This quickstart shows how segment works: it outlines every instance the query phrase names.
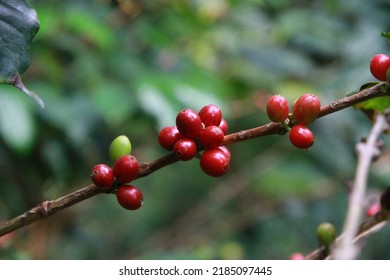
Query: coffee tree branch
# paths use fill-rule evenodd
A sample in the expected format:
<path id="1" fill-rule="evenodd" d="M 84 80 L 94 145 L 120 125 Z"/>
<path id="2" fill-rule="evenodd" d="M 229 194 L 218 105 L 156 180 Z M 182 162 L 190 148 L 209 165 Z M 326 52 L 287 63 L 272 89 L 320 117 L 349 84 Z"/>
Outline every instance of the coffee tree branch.
<path id="1" fill-rule="evenodd" d="M 0 222 L 0 237 L 8 233 L 50 216 L 59 211 L 74 205 L 93 196 L 106 192 L 92 184 L 55 200 L 45 201 L 37 206 L 22 214 L 10 220 Z M 358 92 L 354 94 L 335 101 L 327 105 L 322 106 L 318 117 L 322 117 L 347 108 L 367 100 L 383 96 L 390 95 L 389 89 L 386 83 L 380 83 Z M 279 123 L 270 122 L 264 125 L 230 134 L 225 136 L 222 145 L 227 145 L 234 144 L 239 142 L 261 137 L 278 134 L 283 135 L 288 131 Z M 139 177 L 145 177 L 166 166 L 177 162 L 178 160 L 173 153 L 150 162 L 142 163 L 140 167 Z"/>

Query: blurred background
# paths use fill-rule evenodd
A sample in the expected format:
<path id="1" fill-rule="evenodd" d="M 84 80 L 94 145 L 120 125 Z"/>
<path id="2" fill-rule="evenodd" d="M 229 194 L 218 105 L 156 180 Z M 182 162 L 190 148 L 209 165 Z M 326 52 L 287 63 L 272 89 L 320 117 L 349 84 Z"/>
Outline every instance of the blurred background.
<path id="1" fill-rule="evenodd" d="M 388 43 L 379 35 L 390 28 L 390 3 L 386 0 L 315 1 L 267 0 L 200 0 L 190 1 L 168 0 L 87 0 L 49 1 L 31 0 L 41 23 L 41 28 L 31 46 L 32 64 L 23 77 L 26 85 L 44 99 L 47 108 L 41 109 L 29 98 L 9 86 L 0 86 L 0 219 L 7 220 L 25 212 L 44 200 L 57 198 L 90 184 L 90 169 L 96 163 L 109 163 L 108 146 L 117 135 L 126 134 L 132 141 L 134 155 L 143 163 L 168 154 L 157 142 L 158 131 L 164 126 L 174 124 L 177 112 L 186 107 L 197 110 L 211 102 L 220 106 L 229 124 L 229 133 L 265 124 L 268 120 L 264 110 L 267 98 L 273 94 L 284 94 L 291 103 L 300 95 L 309 92 L 316 93 L 325 104 L 349 94 L 368 81 L 374 80 L 369 71 L 369 61 L 375 53 L 390 53 Z M 356 162 L 354 151 L 355 144 L 370 131 L 370 123 L 362 113 L 351 108 L 318 120 L 310 126 L 316 137 L 315 145 L 307 152 L 295 149 L 289 142 L 287 136 L 269 136 L 229 146 L 232 156 L 230 171 L 222 178 L 210 178 L 200 170 L 198 160 L 176 163 L 133 183 L 144 192 L 144 205 L 137 211 L 128 211 L 120 207 L 114 195 L 98 195 L 48 218 L 16 231 L 7 238 L 0 239 L 0 259 L 288 259 L 293 252 L 309 253 L 318 246 L 315 234 L 318 224 L 325 221 L 333 222 L 341 232 L 347 206 L 349 184 L 353 178 Z M 367 194 L 367 206 L 375 201 L 382 190 L 390 184 L 390 152 L 385 148 L 383 156 L 372 166 Z M 390 228 L 386 227 L 367 241 L 360 257 L 364 259 L 390 259 Z"/>

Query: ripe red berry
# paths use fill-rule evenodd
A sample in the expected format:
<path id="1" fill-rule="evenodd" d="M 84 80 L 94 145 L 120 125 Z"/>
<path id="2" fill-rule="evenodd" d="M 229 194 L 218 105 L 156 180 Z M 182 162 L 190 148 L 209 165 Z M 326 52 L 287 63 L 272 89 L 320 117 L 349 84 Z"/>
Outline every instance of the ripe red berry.
<path id="1" fill-rule="evenodd" d="M 214 148 L 216 149 L 212 149 L 204 151 L 200 159 L 200 166 L 204 173 L 205 172 L 208 176 L 218 177 L 223 175 L 228 171 L 229 167 L 230 159 L 223 150 L 219 149 L 220 148 Z"/>
<path id="2" fill-rule="evenodd" d="M 120 185 L 116 193 L 116 197 L 119 204 L 126 209 L 131 210 L 135 210 L 139 208 L 143 205 L 143 195 L 141 191 L 137 188 L 131 185 Z"/>
<path id="3" fill-rule="evenodd" d="M 200 141 L 204 148 L 207 149 L 212 149 L 220 146 L 222 143 L 224 139 L 224 133 L 222 129 L 218 126 L 212 125 L 204 128 L 200 135 Z"/>
<path id="4" fill-rule="evenodd" d="M 229 149 L 225 146 L 219 146 L 218 149 L 222 150 L 230 160 L 231 157 L 231 153 Z"/>
<path id="5" fill-rule="evenodd" d="M 130 155 L 126 155 L 121 157 L 115 162 L 113 169 L 114 174 L 118 181 L 122 183 L 128 183 L 136 179 L 139 173 L 139 163 L 137 159 L 134 156 Z"/>
<path id="6" fill-rule="evenodd" d="M 284 96 L 278 95 L 274 95 L 268 99 L 266 107 L 266 111 L 269 118 L 272 122 L 281 122 L 285 120 L 288 116 L 289 112 L 289 105 L 287 100 Z"/>
<path id="7" fill-rule="evenodd" d="M 314 136 L 310 129 L 305 126 L 301 124 L 297 124 L 290 129 L 289 136 L 290 142 L 296 147 L 302 149 L 307 149 L 314 144 Z"/>
<path id="8" fill-rule="evenodd" d="M 175 143 L 183 137 L 178 130 L 176 126 L 168 126 L 161 129 L 158 135 L 158 141 L 160 145 L 164 148 L 168 150 L 173 150 Z"/>
<path id="9" fill-rule="evenodd" d="M 212 104 L 211 104 L 204 106 L 198 113 L 203 123 L 206 127 L 209 126 L 213 125 L 217 126 L 221 123 L 222 117 L 222 111 L 219 106 Z"/>
<path id="10" fill-rule="evenodd" d="M 198 113 L 191 109 L 186 108 L 188 109 L 184 109 L 179 112 L 176 118 L 176 124 L 177 128 L 182 135 L 186 138 L 193 139 L 198 138 L 203 128 L 203 124 L 201 119 L 198 114 Z"/>
<path id="11" fill-rule="evenodd" d="M 197 146 L 195 142 L 193 140 L 184 138 L 177 141 L 177 142 L 174 146 L 173 151 L 179 160 L 186 161 L 190 160 L 195 157 L 195 156 L 197 152 Z"/>
<path id="12" fill-rule="evenodd" d="M 388 70 L 390 67 L 390 56 L 389 56 L 385 54 L 377 54 L 371 59 L 370 64 L 370 70 L 373 76 L 377 79 L 381 81 L 386 81 L 387 79 L 386 74 Z"/>
<path id="13" fill-rule="evenodd" d="M 221 128 L 225 135 L 228 133 L 228 124 L 227 122 L 223 117 L 219 125 L 220 129 Z"/>
<path id="14" fill-rule="evenodd" d="M 296 252 L 292 254 L 291 254 L 289 258 L 291 260 L 304 260 L 305 258 L 305 257 L 302 253 Z"/>
<path id="15" fill-rule="evenodd" d="M 381 210 L 381 206 L 380 203 L 376 203 L 372 204 L 367 210 L 366 213 L 366 217 L 370 217 L 375 215 L 376 214 Z"/>
<path id="16" fill-rule="evenodd" d="M 292 110 L 293 114 L 293 117 L 297 123 L 307 125 L 314 121 L 318 116 L 320 112 L 321 106 L 321 104 L 319 99 L 316 95 L 307 93 L 301 96 L 294 102 Z"/>
<path id="17" fill-rule="evenodd" d="M 93 167 L 91 173 L 91 177 L 92 181 L 97 187 L 108 190 L 113 186 L 115 179 L 113 171 L 110 167 L 105 164 L 98 164 Z"/>

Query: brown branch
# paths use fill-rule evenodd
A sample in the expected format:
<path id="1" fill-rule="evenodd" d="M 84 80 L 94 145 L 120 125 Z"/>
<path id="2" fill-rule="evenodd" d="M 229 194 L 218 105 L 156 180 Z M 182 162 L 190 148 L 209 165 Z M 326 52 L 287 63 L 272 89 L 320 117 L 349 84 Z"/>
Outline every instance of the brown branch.
<path id="1" fill-rule="evenodd" d="M 103 191 L 92 184 L 88 186 L 62 197 L 50 201 L 46 200 L 23 214 L 12 219 L 7 221 L 0 221 L 0 236 L 2 236 L 17 229 L 28 225 L 39 220 L 47 217 L 61 210 L 71 206 L 84 200 L 103 192 Z"/>
<path id="2" fill-rule="evenodd" d="M 91 197 L 104 192 L 94 185 L 90 185 L 62 197 L 49 201 L 45 201 L 21 215 L 17 217 L 7 221 L 0 222 L 0 237 L 8 233 L 37 221 Z M 321 107 L 320 117 L 333 113 L 370 99 L 382 96 L 390 95 L 390 90 L 384 82 L 376 85 Z M 222 145 L 227 145 L 251 139 L 274 134 L 286 134 L 285 128 L 280 123 L 269 123 L 261 126 L 226 135 Z M 139 177 L 145 177 L 166 166 L 177 162 L 178 160 L 173 153 L 150 162 L 141 164 Z"/>

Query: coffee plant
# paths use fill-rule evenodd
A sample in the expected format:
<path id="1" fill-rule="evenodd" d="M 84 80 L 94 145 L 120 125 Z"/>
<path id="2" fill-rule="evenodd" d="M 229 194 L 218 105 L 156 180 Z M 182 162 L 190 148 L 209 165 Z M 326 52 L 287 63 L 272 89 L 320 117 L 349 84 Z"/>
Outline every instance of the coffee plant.
<path id="1" fill-rule="evenodd" d="M 319 94 L 308 91 L 302 92 L 292 99 L 289 93 L 269 93 L 262 95 L 260 110 L 267 118 L 249 128 L 230 124 L 228 115 L 223 110 L 223 105 L 212 102 L 184 107 L 174 113 L 170 123 L 163 126 L 153 135 L 154 143 L 148 140 L 145 145 L 156 144 L 162 157 L 151 153 L 136 154 L 137 148 L 131 132 L 121 133 L 112 132 L 103 149 L 107 152 L 103 159 L 97 157 L 84 174 L 91 181 L 88 185 L 58 196 L 54 199 L 45 198 L 37 205 L 13 218 L 0 221 L 0 241 L 5 243 L 20 229 L 39 222 L 63 210 L 76 207 L 82 202 L 99 195 L 115 201 L 125 213 L 128 209 L 134 217 L 146 211 L 153 191 L 143 192 L 147 187 L 143 178 L 151 176 L 158 178 L 164 178 L 164 170 L 195 162 L 201 175 L 222 182 L 223 178 L 230 175 L 232 167 L 242 164 L 235 157 L 244 141 L 274 137 L 284 137 L 289 145 L 287 149 L 295 149 L 300 157 L 311 157 L 313 149 L 318 143 L 316 123 L 318 119 L 327 118 L 347 109 L 353 108 L 366 116 L 371 127 L 366 136 L 356 144 L 355 151 L 357 164 L 354 178 L 349 178 L 348 197 L 345 202 L 345 218 L 343 226 L 338 228 L 329 221 L 318 221 L 318 228 L 311 233 L 318 241 L 318 247 L 308 252 L 293 252 L 288 258 L 292 260 L 309 259 L 356 259 L 364 249 L 363 242 L 385 227 L 390 216 L 390 193 L 389 188 L 382 190 L 376 201 L 367 206 L 364 203 L 368 193 L 370 168 L 374 162 L 380 160 L 384 155 L 385 146 L 381 137 L 387 137 L 390 120 L 390 55 L 381 53 L 373 56 L 371 60 L 366 61 L 366 66 L 375 81 L 354 86 L 357 90 L 340 98 L 332 100 L 322 100 Z M 33 40 L 38 31 L 40 24 L 34 9 L 23 0 L 11 0 L 6 3 L 0 3 L 2 16 L 6 19 L 6 24 L 0 24 L 1 37 L 5 45 L 0 46 L 2 58 L 0 62 L 0 82 L 14 86 L 31 97 L 37 102 L 39 110 L 60 110 L 60 108 L 51 109 L 45 98 L 26 88 L 21 78 L 31 64 L 29 49 L 34 44 Z M 153 113 L 162 118 L 158 108 L 165 105 L 158 101 L 152 91 L 145 90 L 144 95 Z M 121 110 L 121 98 L 113 99 L 118 102 L 113 104 L 112 116 Z M 390 33 L 382 32 L 383 41 L 390 40 Z M 167 208 L 181 197 L 173 197 L 171 202 L 166 202 Z M 281 173 L 279 177 L 288 182 L 289 178 Z M 87 38 L 83 38 L 85 44 L 94 44 Z M 176 177 L 186 176 L 177 172 Z M 221 193 L 220 199 L 229 194 Z M 129 14 L 120 14 L 128 18 Z M 142 8 L 135 5 L 135 10 Z M 244 207 L 251 208 L 249 203 Z M 18 175 L 23 176 L 25 170 Z M 240 177 L 239 182 L 246 179 Z"/>

